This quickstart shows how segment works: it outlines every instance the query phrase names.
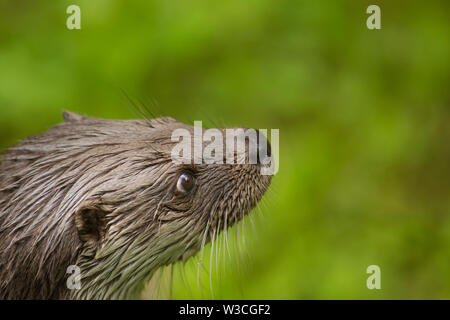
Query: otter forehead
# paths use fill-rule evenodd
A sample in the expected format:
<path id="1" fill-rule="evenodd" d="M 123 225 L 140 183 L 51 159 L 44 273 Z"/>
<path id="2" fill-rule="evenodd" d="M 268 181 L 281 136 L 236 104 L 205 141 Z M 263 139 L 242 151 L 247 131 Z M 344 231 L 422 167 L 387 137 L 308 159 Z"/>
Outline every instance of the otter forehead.
<path id="1" fill-rule="evenodd" d="M 261 163 L 252 164 L 178 163 L 173 161 L 171 152 L 175 144 L 171 136 L 176 129 L 184 129 L 193 134 L 195 128 L 168 117 L 140 120 L 111 120 L 85 117 L 65 112 L 65 122 L 51 128 L 46 132 L 26 139 L 3 155 L 0 165 L 0 277 L 0 290 L 6 298 L 34 297 L 107 298 L 125 298 L 133 296 L 159 267 L 190 257 L 203 245 L 228 227 L 237 222 L 257 204 L 269 186 L 272 177 L 260 174 Z M 72 264 L 80 267 L 83 285 L 80 290 L 69 291 L 64 285 L 67 267 Z"/>
<path id="2" fill-rule="evenodd" d="M 143 143 L 149 143 L 154 147 L 163 146 L 170 142 L 171 133 L 178 128 L 184 128 L 191 131 L 191 127 L 170 117 L 162 117 L 153 119 L 137 120 L 115 120 L 83 117 L 69 112 L 64 112 L 64 116 L 65 122 L 54 127 L 45 133 L 40 137 L 48 136 L 55 139 L 72 141 L 74 145 L 86 143 L 91 143 L 92 146 L 101 144 L 103 142 L 110 143 L 125 144 L 130 143 L 134 144 Z M 72 138 L 75 134 L 76 138 Z"/>

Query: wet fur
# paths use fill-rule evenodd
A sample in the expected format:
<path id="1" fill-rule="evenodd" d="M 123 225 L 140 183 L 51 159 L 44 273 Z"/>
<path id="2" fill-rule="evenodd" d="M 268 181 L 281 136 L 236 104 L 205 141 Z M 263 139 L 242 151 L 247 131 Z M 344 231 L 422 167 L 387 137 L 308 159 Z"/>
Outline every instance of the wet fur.
<path id="1" fill-rule="evenodd" d="M 65 112 L 65 122 L 51 128 L 47 132 L 28 138 L 3 154 L 0 166 L 0 299 L 114 299 L 137 298 L 145 283 L 159 267 L 187 259 L 198 251 L 204 241 L 208 241 L 215 234 L 238 221 L 256 205 L 270 184 L 270 176 L 260 176 L 258 165 L 176 165 L 171 161 L 170 152 L 173 145 L 170 139 L 173 129 L 183 127 L 192 131 L 193 128 L 171 118 L 160 118 L 149 120 L 109 120 L 85 117 Z M 189 196 L 180 196 L 174 189 L 178 176 L 184 170 L 191 170 L 197 178 L 197 187 Z M 68 265 L 78 265 L 81 269 L 81 290 L 69 290 L 66 286 Z"/>

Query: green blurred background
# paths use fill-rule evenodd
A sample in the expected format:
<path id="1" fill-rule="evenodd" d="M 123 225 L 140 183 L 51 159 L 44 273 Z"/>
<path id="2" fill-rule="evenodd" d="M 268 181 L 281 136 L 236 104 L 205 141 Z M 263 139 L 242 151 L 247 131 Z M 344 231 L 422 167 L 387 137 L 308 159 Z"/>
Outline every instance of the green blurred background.
<path id="1" fill-rule="evenodd" d="M 247 218 L 239 241 L 230 233 L 230 260 L 223 244 L 220 263 L 209 263 L 209 246 L 204 253 L 202 272 L 198 272 L 198 258 L 193 258 L 186 266 L 175 265 L 172 298 L 211 298 L 211 290 L 215 298 L 308 299 L 450 298 L 450 89 L 450 3 L 446 1 L 289 1 L 285 0 L 175 1 L 113 1 L 109 0 L 27 1 L 0 1 L 0 147 L 2 151 L 26 136 L 41 132 L 60 121 L 63 109 L 98 117 L 123 119 L 134 117 L 120 86 L 134 99 L 144 101 L 155 113 L 174 117 L 186 122 L 201 120 L 222 125 L 280 129 L 280 169 L 261 205 L 261 212 L 253 211 L 254 228 Z M 368 30 L 366 9 L 372 3 L 381 7 L 382 30 Z M 68 30 L 66 9 L 71 3 L 81 6 L 81 30 Z M 367 290 L 368 265 L 380 265 L 382 290 Z M 240 254 L 232 248 L 242 246 Z M 150 298 L 148 288 L 143 297 Z"/>

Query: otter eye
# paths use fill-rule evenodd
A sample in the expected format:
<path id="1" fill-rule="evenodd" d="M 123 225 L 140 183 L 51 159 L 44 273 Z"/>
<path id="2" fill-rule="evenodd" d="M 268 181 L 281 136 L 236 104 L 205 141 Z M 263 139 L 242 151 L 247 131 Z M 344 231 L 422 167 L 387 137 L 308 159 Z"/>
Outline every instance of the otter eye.
<path id="1" fill-rule="evenodd" d="M 177 184 L 177 190 L 182 193 L 186 193 L 190 192 L 193 188 L 195 184 L 195 177 L 189 172 L 183 172 L 178 179 Z"/>

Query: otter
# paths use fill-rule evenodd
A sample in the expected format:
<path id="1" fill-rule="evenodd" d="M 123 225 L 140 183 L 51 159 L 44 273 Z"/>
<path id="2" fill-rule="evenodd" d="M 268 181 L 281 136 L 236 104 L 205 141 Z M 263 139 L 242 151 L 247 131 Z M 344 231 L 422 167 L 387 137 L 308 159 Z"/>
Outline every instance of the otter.
<path id="1" fill-rule="evenodd" d="M 176 128 L 183 128 L 193 132 L 193 127 L 169 117 L 129 120 L 111 120 L 87 117 L 63 111 L 64 121 L 45 132 L 25 139 L 19 144 L 10 148 L 3 154 L 0 164 L 0 299 L 137 299 L 145 284 L 159 268 L 180 261 L 185 261 L 197 253 L 203 245 L 240 220 L 256 206 L 269 186 L 272 177 L 260 173 L 261 162 L 254 164 L 192 164 L 174 163 L 171 158 L 172 141 L 171 134 Z M 68 266 L 80 267 L 81 288 L 69 290 L 67 286 Z"/>

